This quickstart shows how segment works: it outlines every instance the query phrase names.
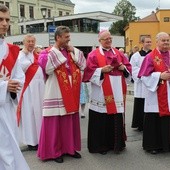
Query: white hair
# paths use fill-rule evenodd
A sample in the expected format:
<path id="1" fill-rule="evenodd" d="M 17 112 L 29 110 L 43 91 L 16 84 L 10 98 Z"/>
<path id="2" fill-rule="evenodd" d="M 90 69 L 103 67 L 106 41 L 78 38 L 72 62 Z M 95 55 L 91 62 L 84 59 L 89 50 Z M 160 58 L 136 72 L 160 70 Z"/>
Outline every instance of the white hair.
<path id="1" fill-rule="evenodd" d="M 162 36 L 169 36 L 169 34 L 165 32 L 159 32 L 156 36 L 156 41 L 160 40 Z"/>

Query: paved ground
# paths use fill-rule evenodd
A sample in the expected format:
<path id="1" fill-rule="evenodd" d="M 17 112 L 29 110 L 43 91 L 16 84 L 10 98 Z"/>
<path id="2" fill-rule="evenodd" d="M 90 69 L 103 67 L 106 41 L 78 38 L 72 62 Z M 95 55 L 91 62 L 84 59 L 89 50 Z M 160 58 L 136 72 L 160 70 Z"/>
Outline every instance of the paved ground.
<path id="1" fill-rule="evenodd" d="M 82 144 L 82 152 L 81 150 L 82 159 L 77 160 L 73 158 L 68 157 L 64 157 L 64 163 L 62 164 L 55 163 L 54 161 L 43 162 L 39 160 L 36 156 L 36 152 L 32 151 L 23 151 L 23 153 L 29 165 L 31 170 L 170 170 L 170 153 L 154 155 L 147 153 L 142 150 L 142 133 L 135 130 L 131 128 L 132 113 L 133 105 L 133 95 L 127 95 L 126 126 L 127 136 L 128 136 L 126 144 L 127 144 L 126 150 L 121 153 L 117 155 L 111 151 L 106 155 L 94 154 L 90 154 L 87 149 L 87 130 L 88 118 L 87 114 L 85 119 L 81 119 Z M 133 91 L 133 86 L 131 83 L 128 87 L 128 91 Z M 24 150 L 24 146 L 21 148 Z M 132 92 L 128 92 L 129 94 Z"/>

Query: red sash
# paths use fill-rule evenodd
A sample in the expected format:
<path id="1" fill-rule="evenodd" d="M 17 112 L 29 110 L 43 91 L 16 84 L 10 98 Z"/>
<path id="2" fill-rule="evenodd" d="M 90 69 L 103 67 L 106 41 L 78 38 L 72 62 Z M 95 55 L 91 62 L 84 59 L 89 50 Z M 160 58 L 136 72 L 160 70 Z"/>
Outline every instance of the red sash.
<path id="1" fill-rule="evenodd" d="M 167 81 L 165 80 L 163 80 L 158 87 L 157 92 L 158 102 L 159 112 L 160 116 L 168 116 L 170 115 L 168 103 L 167 85 Z M 163 60 L 162 56 L 158 51 L 156 48 L 155 50 L 153 50 L 150 54 L 153 60 L 154 68 L 156 72 L 161 72 L 161 73 L 167 70 L 166 66 Z"/>
<path id="2" fill-rule="evenodd" d="M 38 55 L 36 54 L 34 54 L 34 63 L 31 64 L 27 70 L 25 74 L 25 81 L 21 94 L 17 108 L 17 122 L 19 127 L 19 123 L 21 118 L 21 112 L 23 97 L 25 91 L 31 81 L 35 74 L 39 66 L 38 63 Z"/>
<path id="3" fill-rule="evenodd" d="M 62 94 L 63 101 L 67 114 L 71 113 L 72 112 L 78 112 L 79 110 L 80 91 L 81 77 L 80 69 L 78 68 L 71 57 L 70 53 L 68 53 L 68 59 L 69 63 L 68 63 L 70 67 L 72 80 L 72 86 L 70 83 L 68 72 L 65 66 L 65 63 L 58 67 L 55 71 L 56 75 L 59 85 L 61 92 L 61 96 Z"/>
<path id="4" fill-rule="evenodd" d="M 0 70 L 1 70 L 3 66 L 7 68 L 8 72 L 7 76 L 9 76 L 10 78 L 12 70 L 16 62 L 18 55 L 19 51 L 19 47 L 14 45 L 8 44 L 9 50 L 8 56 L 4 59 L 2 61 L 0 65 Z"/>
<path id="5" fill-rule="evenodd" d="M 110 75 L 106 73 L 105 75 L 104 73 L 104 80 L 102 84 L 102 86 L 104 94 L 105 101 L 107 112 L 107 114 L 116 114 L 117 112 L 116 105 L 114 99 L 114 95 L 112 90 L 110 81 L 109 76 Z M 106 57 L 100 53 L 99 49 L 96 49 L 98 63 L 100 68 L 101 67 L 102 67 L 106 65 Z M 124 78 L 122 75 L 122 86 L 124 98 L 123 97 L 124 101 L 124 106 L 125 104 L 126 88 L 126 83 Z M 121 60 L 122 61 L 118 51 L 115 49 L 113 50 L 116 52 L 118 59 L 118 60 L 121 64 Z"/>

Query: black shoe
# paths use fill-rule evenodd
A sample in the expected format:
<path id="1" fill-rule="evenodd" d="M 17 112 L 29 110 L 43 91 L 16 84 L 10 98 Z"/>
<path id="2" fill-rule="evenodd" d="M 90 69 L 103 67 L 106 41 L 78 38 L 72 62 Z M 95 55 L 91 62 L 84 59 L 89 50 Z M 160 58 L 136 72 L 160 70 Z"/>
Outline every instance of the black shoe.
<path id="1" fill-rule="evenodd" d="M 59 163 L 63 163 L 64 161 L 62 156 L 59 157 L 53 160 L 56 162 Z"/>
<path id="2" fill-rule="evenodd" d="M 138 130 L 140 132 L 144 131 L 143 130 L 143 128 L 138 127 L 137 131 Z"/>
<path id="3" fill-rule="evenodd" d="M 103 151 L 99 152 L 100 154 L 105 155 L 107 154 L 107 151 Z"/>
<path id="4" fill-rule="evenodd" d="M 76 150 L 74 155 L 70 155 L 71 157 L 79 159 L 80 157 L 81 159 L 81 155 L 77 152 L 76 153 Z"/>
<path id="5" fill-rule="evenodd" d="M 151 150 L 150 153 L 153 154 L 157 154 L 159 152 L 156 150 Z"/>
<path id="6" fill-rule="evenodd" d="M 117 149 L 115 150 L 114 151 L 115 154 L 119 154 L 126 149 L 124 148 L 126 147 L 123 147 L 118 150 Z"/>
<path id="7" fill-rule="evenodd" d="M 33 151 L 39 150 L 38 149 L 38 145 L 33 146 L 31 145 L 26 145 L 28 146 L 28 150 Z"/>

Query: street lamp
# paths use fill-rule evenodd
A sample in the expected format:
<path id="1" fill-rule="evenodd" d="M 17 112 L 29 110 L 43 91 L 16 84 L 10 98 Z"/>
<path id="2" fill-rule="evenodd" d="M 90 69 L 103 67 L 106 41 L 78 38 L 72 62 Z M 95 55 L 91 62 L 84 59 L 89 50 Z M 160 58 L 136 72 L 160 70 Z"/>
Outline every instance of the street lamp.
<path id="1" fill-rule="evenodd" d="M 47 12 L 47 8 L 41 8 L 41 12 L 44 19 L 44 32 L 47 32 L 47 25 L 46 20 Z"/>

